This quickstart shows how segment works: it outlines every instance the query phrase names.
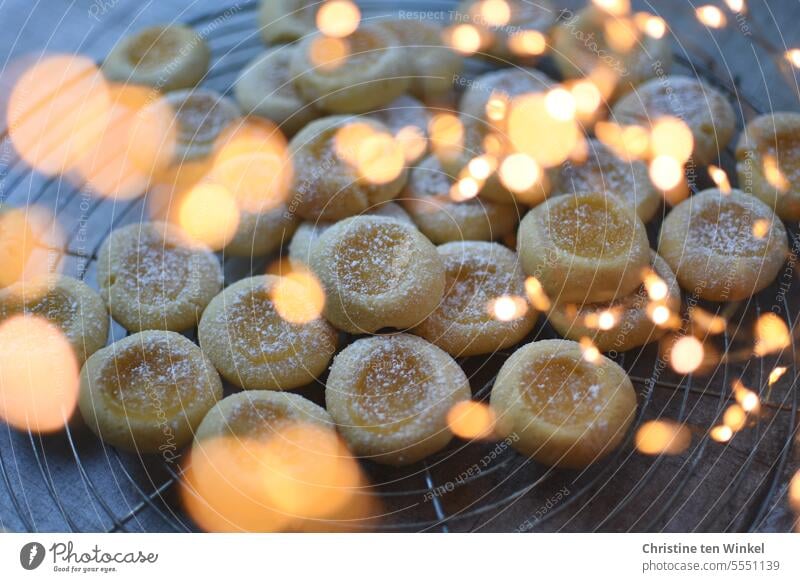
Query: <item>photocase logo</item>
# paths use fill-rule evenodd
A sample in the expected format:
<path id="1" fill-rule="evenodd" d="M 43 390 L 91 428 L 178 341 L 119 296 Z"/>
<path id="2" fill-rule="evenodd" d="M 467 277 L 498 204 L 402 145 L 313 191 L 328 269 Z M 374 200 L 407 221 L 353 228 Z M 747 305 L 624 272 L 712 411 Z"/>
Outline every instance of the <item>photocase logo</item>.
<path id="1" fill-rule="evenodd" d="M 37 542 L 29 542 L 23 546 L 20 552 L 20 562 L 23 568 L 27 570 L 33 570 L 40 566 L 44 559 L 46 551 L 43 545 Z"/>

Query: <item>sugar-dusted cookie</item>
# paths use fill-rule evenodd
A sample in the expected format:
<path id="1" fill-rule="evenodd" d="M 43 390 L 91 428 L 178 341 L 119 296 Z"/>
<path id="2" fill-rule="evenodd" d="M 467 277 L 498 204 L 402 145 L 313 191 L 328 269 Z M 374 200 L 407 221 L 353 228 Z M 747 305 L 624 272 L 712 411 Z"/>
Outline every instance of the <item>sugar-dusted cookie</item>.
<path id="1" fill-rule="evenodd" d="M 579 343 L 565 340 L 544 340 L 527 344 L 516 351 L 502 366 L 491 393 L 491 405 L 498 417 L 498 424 L 519 437 L 513 445 L 517 450 L 547 465 L 574 468 L 582 468 L 606 456 L 620 444 L 635 416 L 637 404 L 635 391 L 625 371 L 610 359 L 600 356 L 593 363 L 584 359 Z"/>
<path id="2" fill-rule="evenodd" d="M 606 301 L 632 293 L 641 281 L 641 272 L 649 263 L 649 244 L 644 225 L 632 209 L 618 198 L 597 193 L 579 193 L 553 197 L 530 211 L 521 222 L 518 233 L 518 252 L 526 274 L 537 278 L 553 302 L 593 302 Z"/>
<path id="3" fill-rule="evenodd" d="M 293 304 L 282 304 L 276 293 L 285 301 L 287 297 L 304 297 L 307 291 L 300 282 L 271 275 L 262 275 L 241 280 L 228 287 L 209 303 L 198 326 L 198 339 L 204 351 L 224 378 L 242 388 L 264 390 L 286 390 L 300 387 L 314 380 L 325 370 L 336 349 L 337 337 L 335 330 L 317 313 L 304 310 Z"/>
<path id="4" fill-rule="evenodd" d="M 518 343 L 532 330 L 538 315 L 526 301 L 524 275 L 516 253 L 498 243 L 469 241 L 448 243 L 437 247 L 444 263 L 446 274 L 446 286 L 444 296 L 435 311 L 412 331 L 457 357 L 490 353 Z"/>
<path id="5" fill-rule="evenodd" d="M 788 254 L 788 239 L 785 227 L 768 206 L 759 199 L 736 190 L 726 194 L 717 189 L 708 189 L 688 198 L 672 209 L 662 224 L 659 243 L 659 253 L 674 271 L 681 287 L 691 294 L 714 301 L 732 301 L 744 299 L 760 291 L 775 279 Z"/>
<path id="6" fill-rule="evenodd" d="M 87 360 L 81 372 L 79 406 L 83 417 L 90 429 L 109 445 L 140 453 L 160 453 L 176 457 L 176 450 L 191 441 L 195 431 L 206 414 L 222 396 L 222 383 L 215 369 L 197 346 L 184 336 L 169 331 L 146 331 L 132 335 L 96 352 Z"/>
<path id="7" fill-rule="evenodd" d="M 443 295 L 445 283 L 444 266 L 433 244 L 414 227 L 391 218 L 364 215 L 353 217 L 339 222 L 324 232 L 318 240 L 311 255 L 311 267 L 322 283 L 326 294 L 325 317 L 337 328 L 350 333 L 372 333 L 387 326 L 402 329 L 415 326 L 435 309 Z"/>
<path id="8" fill-rule="evenodd" d="M 288 43 L 299 39 L 315 31 L 315 21 L 317 12 L 321 4 L 318 0 L 261 0 L 259 4 L 257 21 L 263 42 L 268 45 L 276 43 Z"/>
<path id="9" fill-rule="evenodd" d="M 190 240 L 177 228 L 166 224 L 153 222 L 133 224 L 113 231 L 103 244 L 98 255 L 97 277 L 101 295 L 106 302 L 113 317 L 129 331 L 159 329 L 182 331 L 195 326 L 203 310 L 222 287 L 222 270 L 218 259 L 207 249 Z"/>
<path id="10" fill-rule="evenodd" d="M 355 454 L 384 464 L 405 465 L 418 461 L 445 447 L 452 437 L 447 421 L 447 414 L 454 405 L 470 398 L 470 389 L 466 375 L 448 354 L 421 338 L 404 334 L 389 336 L 378 336 L 357 340 L 336 356 L 325 388 L 326 406 L 345 440 Z"/>

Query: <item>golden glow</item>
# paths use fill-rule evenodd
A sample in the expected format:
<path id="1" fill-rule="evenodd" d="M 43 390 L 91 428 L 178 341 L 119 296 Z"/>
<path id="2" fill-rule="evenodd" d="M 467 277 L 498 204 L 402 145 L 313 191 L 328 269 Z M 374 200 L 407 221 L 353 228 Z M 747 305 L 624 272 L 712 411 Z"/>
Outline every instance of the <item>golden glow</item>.
<path id="1" fill-rule="evenodd" d="M 595 127 L 595 133 L 598 139 L 604 144 L 613 150 L 617 156 L 625 160 L 643 159 L 650 149 L 650 135 L 644 128 L 634 125 L 624 127 L 612 122 L 598 122 Z"/>
<path id="2" fill-rule="evenodd" d="M 224 187 L 216 184 L 202 183 L 193 187 L 182 200 L 178 214 L 179 225 L 192 241 L 199 242 L 215 250 L 221 249 L 231 241 L 236 233 L 239 221 L 239 208 L 231 192 Z"/>
<path id="3" fill-rule="evenodd" d="M 724 317 L 711 313 L 696 306 L 690 310 L 690 314 L 693 324 L 698 326 L 703 335 L 716 335 L 724 332 L 727 327 L 727 322 Z"/>
<path id="4" fill-rule="evenodd" d="M 517 32 L 511 35 L 508 41 L 509 48 L 514 54 L 522 56 L 537 56 L 543 54 L 547 47 L 546 37 L 541 32 L 532 30 Z"/>
<path id="5" fill-rule="evenodd" d="M 602 100 L 602 96 L 597 86 L 591 80 L 586 79 L 575 82 L 571 87 L 570 91 L 574 100 L 576 112 L 584 116 L 594 114 L 601 104 Z"/>
<path id="6" fill-rule="evenodd" d="M 546 294 L 540 281 L 535 276 L 528 276 L 525 281 L 525 289 L 529 300 L 536 310 L 543 311 L 543 312 L 549 310 L 551 306 L 551 302 Z"/>
<path id="7" fill-rule="evenodd" d="M 714 427 L 710 430 L 709 435 L 712 439 L 718 442 L 723 443 L 727 442 L 733 437 L 733 432 L 731 428 L 725 425 L 720 425 Z"/>
<path id="8" fill-rule="evenodd" d="M 325 35 L 329 37 L 342 38 L 350 35 L 357 29 L 360 22 L 361 16 L 360 10 L 356 4 L 348 0 L 329 0 L 321 5 L 317 13 L 316 20 L 318 29 Z"/>
<path id="9" fill-rule="evenodd" d="M 667 283 L 654 271 L 648 268 L 645 272 L 644 279 L 644 285 L 650 299 L 654 301 L 662 301 L 667 298 L 669 291 Z"/>
<path id="10" fill-rule="evenodd" d="M 515 100 L 508 117 L 508 135 L 513 145 L 519 152 L 527 154 L 542 166 L 549 168 L 560 164 L 569 157 L 584 137 L 575 119 L 564 120 L 552 116 L 548 110 L 548 98 L 541 93 L 526 95 Z"/>
<path id="11" fill-rule="evenodd" d="M 732 12 L 741 13 L 745 12 L 746 10 L 745 0 L 725 0 L 725 2 L 728 7 Z"/>
<path id="12" fill-rule="evenodd" d="M 501 121 L 506 117 L 508 110 L 508 100 L 506 96 L 502 95 L 491 95 L 486 104 L 485 109 L 486 117 L 492 121 Z"/>
<path id="13" fill-rule="evenodd" d="M 686 162 L 691 155 L 694 145 L 693 135 L 686 123 L 675 117 L 667 116 L 658 119 L 653 126 L 650 140 L 653 157 L 666 156 L 674 158 L 680 162 Z"/>
<path id="14" fill-rule="evenodd" d="M 708 169 L 710 176 L 722 193 L 729 194 L 732 188 L 726 172 L 722 169 L 711 164 Z"/>
<path id="15" fill-rule="evenodd" d="M 617 324 L 617 319 L 613 312 L 609 310 L 603 310 L 598 316 L 597 327 L 602 330 L 606 331 L 611 329 Z"/>
<path id="16" fill-rule="evenodd" d="M 6 287 L 15 283 L 23 285 L 27 294 L 33 285 L 45 282 L 48 276 L 56 271 L 56 266 L 52 260 L 53 254 L 47 247 L 61 247 L 64 242 L 62 234 L 59 230 L 51 211 L 36 205 L 31 205 L 24 208 L 14 208 L 10 207 L 0 208 L 0 287 Z"/>
<path id="17" fill-rule="evenodd" d="M 480 4 L 480 15 L 487 25 L 497 27 L 507 25 L 511 16 L 511 10 L 508 4 L 505 0 L 483 0 Z"/>
<path id="18" fill-rule="evenodd" d="M 468 163 L 468 170 L 472 177 L 478 180 L 486 180 L 496 168 L 496 160 L 491 156 L 485 154 L 474 158 Z"/>
<path id="19" fill-rule="evenodd" d="M 630 0 L 591 0 L 595 5 L 612 15 L 621 16 L 628 14 L 630 11 Z"/>
<path id="20" fill-rule="evenodd" d="M 756 238 L 761 239 L 765 238 L 768 234 L 770 230 L 772 224 L 770 220 L 766 219 L 758 219 L 753 223 L 752 230 L 753 236 Z"/>
<path id="21" fill-rule="evenodd" d="M 605 39 L 610 48 L 618 53 L 626 54 L 636 47 L 640 39 L 640 32 L 638 28 L 630 18 L 615 18 L 613 19 L 607 19 L 603 24 Z"/>
<path id="22" fill-rule="evenodd" d="M 453 186 L 450 193 L 452 199 L 458 202 L 462 202 L 476 197 L 480 190 L 481 185 L 474 177 L 467 176 L 457 181 Z"/>
<path id="23" fill-rule="evenodd" d="M 579 342 L 582 352 L 582 356 L 584 360 L 590 363 L 596 363 L 601 359 L 601 354 L 599 350 L 591 339 L 587 337 L 582 337 Z"/>
<path id="24" fill-rule="evenodd" d="M 652 38 L 657 39 L 663 38 L 666 33 L 667 29 L 666 23 L 663 18 L 644 12 L 640 12 L 635 15 L 635 20 L 640 29 L 646 34 Z"/>
<path id="25" fill-rule="evenodd" d="M 800 49 L 794 48 L 787 51 L 784 56 L 795 68 L 800 68 Z"/>
<path id="26" fill-rule="evenodd" d="M 790 507 L 796 512 L 800 512 L 800 469 L 795 472 L 795 473 L 790 482 L 788 489 L 788 498 Z"/>
<path id="27" fill-rule="evenodd" d="M 664 155 L 653 159 L 649 167 L 649 175 L 652 183 L 662 190 L 671 190 L 679 185 L 684 177 L 684 169 L 682 163 L 673 157 Z"/>
<path id="28" fill-rule="evenodd" d="M 472 401 L 463 401 L 456 404 L 448 411 L 447 420 L 450 430 L 458 437 L 466 440 L 485 439 L 493 435 L 496 423 L 496 417 L 494 411 L 484 403 Z"/>
<path id="29" fill-rule="evenodd" d="M 746 387 L 740 379 L 734 380 L 732 388 L 735 399 L 743 411 L 750 413 L 758 412 L 760 408 L 760 400 L 758 394 Z"/>
<path id="30" fill-rule="evenodd" d="M 524 298 L 515 296 L 504 295 L 490 301 L 488 307 L 489 314 L 494 318 L 502 322 L 509 322 L 521 318 L 527 313 L 528 307 L 527 303 Z"/>
<path id="31" fill-rule="evenodd" d="M 105 130 L 110 112 L 111 104 L 108 86 L 95 63 L 86 57 L 67 55 L 55 55 L 42 58 L 18 79 L 9 98 L 7 110 L 8 133 L 12 143 L 22 159 L 33 168 L 47 175 L 53 175 L 70 170 L 98 144 Z"/>
<path id="32" fill-rule="evenodd" d="M 429 123 L 428 131 L 430 138 L 432 148 L 436 155 L 442 157 L 447 157 L 455 155 L 461 152 L 463 143 L 464 133 L 464 127 L 457 115 L 447 112 L 443 112 L 435 114 Z"/>
<path id="33" fill-rule="evenodd" d="M 698 19 L 701 23 L 711 28 L 723 28 L 727 23 L 727 19 L 725 15 L 718 7 L 711 5 L 704 5 L 696 9 L 695 12 Z"/>
<path id="34" fill-rule="evenodd" d="M 790 182 L 788 180 L 778 165 L 774 156 L 766 155 L 763 158 L 763 171 L 766 181 L 779 191 L 784 193 L 788 191 L 791 186 Z"/>
<path id="35" fill-rule="evenodd" d="M 77 403 L 79 382 L 79 367 L 73 349 L 62 331 L 42 317 L 30 315 L 11 316 L 0 324 L 0 418 L 17 429 L 38 432 L 51 432 L 61 429 L 71 416 Z"/>
<path id="36" fill-rule="evenodd" d="M 481 48 L 482 40 L 480 32 L 476 27 L 470 24 L 460 24 L 451 29 L 449 37 L 451 46 L 464 55 L 470 55 L 475 53 Z"/>
<path id="37" fill-rule="evenodd" d="M 311 271 L 291 266 L 282 272 L 278 282 L 272 290 L 271 297 L 276 310 L 283 319 L 293 324 L 304 324 L 316 320 L 321 316 L 325 303 L 325 293 L 318 279 Z"/>
<path id="38" fill-rule="evenodd" d="M 395 138 L 403 152 L 406 162 L 411 163 L 418 161 L 424 155 L 427 150 L 427 139 L 422 130 L 418 126 L 409 125 L 401 128 L 397 133 Z"/>
<path id="39" fill-rule="evenodd" d="M 265 152 L 254 152 L 216 161 L 209 177 L 210 181 L 224 188 L 232 197 L 240 209 L 252 213 L 262 213 L 273 209 L 284 203 L 288 197 L 292 176 L 291 166 L 285 157 Z"/>
<path id="40" fill-rule="evenodd" d="M 759 317 L 755 327 L 755 342 L 754 353 L 758 356 L 763 356 L 771 353 L 778 352 L 790 346 L 791 342 L 791 336 L 788 328 L 785 322 L 777 315 L 773 313 L 766 313 Z"/>
<path id="41" fill-rule="evenodd" d="M 769 375 L 769 384 L 770 386 L 776 383 L 786 372 L 788 368 L 784 366 L 780 366 L 774 368 Z"/>
<path id="42" fill-rule="evenodd" d="M 563 88 L 556 88 L 547 92 L 545 99 L 545 106 L 549 115 L 558 120 L 563 121 L 568 121 L 574 118 L 576 110 L 576 105 L 574 97 L 570 92 Z"/>
<path id="43" fill-rule="evenodd" d="M 374 133 L 362 141 L 357 150 L 357 168 L 361 177 L 373 184 L 386 184 L 398 178 L 405 168 L 405 155 L 402 146 L 390 135 L 383 133 Z"/>
<path id="44" fill-rule="evenodd" d="M 723 423 L 734 432 L 737 432 L 741 430 L 745 427 L 747 420 L 747 416 L 743 407 L 737 404 L 731 404 L 726 410 L 723 416 Z"/>
<path id="45" fill-rule="evenodd" d="M 691 432 L 685 425 L 669 420 L 654 420 L 643 423 L 637 431 L 635 438 L 636 449 L 641 453 L 649 455 L 679 455 L 686 451 L 691 443 Z"/>
<path id="46" fill-rule="evenodd" d="M 367 122 L 357 122 L 347 123 L 338 129 L 334 137 L 334 150 L 337 156 L 351 166 L 357 167 L 359 163 L 358 157 L 361 146 L 368 138 L 376 134 L 376 130 Z"/>
<path id="47" fill-rule="evenodd" d="M 650 318 L 656 325 L 663 326 L 668 323 L 672 315 L 670 309 L 664 305 L 652 305 L 648 307 L 648 314 Z"/>
<path id="48" fill-rule="evenodd" d="M 673 369 L 680 374 L 688 374 L 693 372 L 699 368 L 703 361 L 704 357 L 704 348 L 702 343 L 696 338 L 689 336 L 685 336 L 677 340 L 673 345 L 670 354 L 670 362 Z"/>
<path id="49" fill-rule="evenodd" d="M 350 54 L 350 46 L 346 39 L 326 36 L 318 36 L 313 39 L 309 47 L 309 53 L 308 57 L 312 65 L 324 71 L 332 71 L 343 65 L 347 60 Z"/>
<path id="50" fill-rule="evenodd" d="M 540 180 L 542 174 L 539 166 L 534 159 L 523 153 L 516 153 L 505 158 L 501 164 L 499 172 L 499 176 L 502 183 L 510 192 L 521 193 L 528 191 Z"/>

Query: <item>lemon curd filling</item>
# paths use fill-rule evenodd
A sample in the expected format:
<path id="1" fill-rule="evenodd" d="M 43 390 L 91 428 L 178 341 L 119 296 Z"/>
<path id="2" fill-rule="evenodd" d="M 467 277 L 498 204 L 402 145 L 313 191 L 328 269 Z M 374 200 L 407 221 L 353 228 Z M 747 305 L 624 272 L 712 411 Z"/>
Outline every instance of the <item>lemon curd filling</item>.
<path id="1" fill-rule="evenodd" d="M 551 206 L 547 226 L 555 244 L 564 250 L 579 256 L 590 258 L 598 258 L 604 256 L 613 256 L 621 254 L 630 243 L 634 232 L 634 227 L 630 219 L 620 213 L 602 198 L 593 199 L 565 197 L 563 201 Z"/>

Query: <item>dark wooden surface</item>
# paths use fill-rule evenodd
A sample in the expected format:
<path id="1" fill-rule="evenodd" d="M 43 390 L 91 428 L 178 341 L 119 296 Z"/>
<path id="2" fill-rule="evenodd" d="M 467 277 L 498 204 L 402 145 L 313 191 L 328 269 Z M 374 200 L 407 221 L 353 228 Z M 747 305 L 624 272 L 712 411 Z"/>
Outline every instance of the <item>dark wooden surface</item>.
<path id="1" fill-rule="evenodd" d="M 505 451 L 484 468 L 480 460 L 495 444 L 464 450 L 429 468 L 433 485 L 441 487 L 478 464 L 481 478 L 440 496 L 436 505 L 421 494 L 389 498 L 385 509 L 397 512 L 386 522 L 409 525 L 435 519 L 437 511 L 456 516 L 505 499 L 535 484 L 529 493 L 478 515 L 448 521 L 450 531 L 579 530 L 664 530 L 669 531 L 741 529 L 753 517 L 750 513 L 772 477 L 791 418 L 785 406 L 796 389 L 796 371 L 792 368 L 769 397 L 776 407 L 765 407 L 765 416 L 758 427 L 745 430 L 726 446 L 704 440 L 705 430 L 712 425 L 728 394 L 731 378 L 740 376 L 755 386 L 775 362 L 737 362 L 711 377 L 696 377 L 689 388 L 667 373 L 653 393 L 645 418 L 684 416 L 694 433 L 691 448 L 681 455 L 656 461 L 625 448 L 610 474 L 604 476 L 575 504 L 541 524 L 536 519 L 553 511 L 581 489 L 596 467 L 586 473 L 550 472 Z M 0 482 L 0 525 L 11 530 L 117 529 L 170 531 L 170 523 L 182 526 L 169 490 L 142 506 L 141 493 L 149 493 L 168 477 L 159 466 L 130 457 L 107 453 L 95 439 L 76 428 L 74 448 L 61 436 L 31 439 L 0 427 L 0 454 L 11 482 Z M 123 34 L 154 22 L 184 21 L 210 10 L 223 11 L 228 2 L 89 0 L 6 0 L 0 2 L 0 104 L 30 58 L 43 53 L 78 52 L 100 59 Z M 663 16 L 675 31 L 674 51 L 711 68 L 715 74 L 762 110 L 798 108 L 798 87 L 791 71 L 767 54 L 753 34 L 782 49 L 800 45 L 800 3 L 795 0 L 751 0 L 749 14 L 720 31 L 709 31 L 697 24 L 690 1 L 666 0 L 635 4 Z M 9 145 L 3 142 L 0 159 L 0 200 L 21 203 L 44 187 L 44 200 L 52 203 L 67 228 L 80 222 L 79 198 L 68 196 L 67 186 L 47 184 L 35 175 L 11 191 L 17 169 L 10 170 Z M 800 467 L 800 444 L 779 477 L 774 503 L 760 529 L 772 531 L 791 531 L 795 519 L 786 503 L 788 478 Z M 141 205 L 120 216 L 119 208 L 98 209 L 88 230 L 88 250 L 100 242 L 109 228 L 141 217 Z M 634 355 L 633 373 L 644 378 L 652 376 L 655 346 Z M 386 490 L 405 491 L 430 487 L 420 469 L 413 468 L 407 477 Z M 75 275 L 88 266 L 87 280 L 93 281 L 93 264 L 73 255 L 64 257 L 64 270 Z M 790 273 L 795 283 L 789 296 L 792 317 L 796 319 L 800 303 L 797 275 Z M 776 295 L 775 287 L 761 294 L 762 309 L 768 310 Z M 374 466 L 369 471 L 374 480 L 382 481 L 396 475 Z M 752 322 L 754 306 L 744 306 L 739 313 L 748 329 Z M 7 489 L 10 485 L 25 516 L 22 520 Z M 77 468 L 76 458 L 85 464 L 86 475 Z M 400 7 L 404 2 L 385 2 L 388 7 Z M 581 3 L 559 3 L 573 8 Z M 428 528 L 440 532 L 441 524 Z"/>

